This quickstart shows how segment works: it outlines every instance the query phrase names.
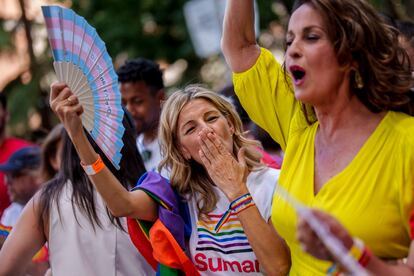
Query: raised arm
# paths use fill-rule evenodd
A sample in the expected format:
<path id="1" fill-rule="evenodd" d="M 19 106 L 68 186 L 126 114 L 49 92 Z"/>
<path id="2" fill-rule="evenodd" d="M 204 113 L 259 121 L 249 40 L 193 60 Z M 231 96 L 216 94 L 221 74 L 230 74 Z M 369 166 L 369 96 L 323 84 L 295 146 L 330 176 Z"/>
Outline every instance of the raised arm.
<path id="1" fill-rule="evenodd" d="M 260 54 L 260 49 L 257 44 L 255 39 L 254 22 L 254 5 L 253 0 L 228 0 L 227 3 L 224 21 L 223 31 L 223 35 L 221 43 L 223 53 L 228 64 L 233 72 L 242 72 L 252 67 Z"/>
<path id="2" fill-rule="evenodd" d="M 113 175 L 109 169 L 105 167 L 98 173 L 94 175 L 90 175 L 89 178 L 96 188 L 106 203 L 109 209 L 114 216 L 126 216 L 150 221 L 154 221 L 157 217 L 157 207 L 155 202 L 144 192 L 139 190 L 132 192 L 126 191 L 117 178 Z M 76 97 L 64 83 L 56 83 L 51 86 L 50 103 L 52 109 L 57 115 L 63 124 L 75 147 L 82 162 L 86 164 L 92 164 L 98 159 L 98 155 L 93 148 L 87 138 L 82 125 L 80 115 L 83 113 L 83 109 Z"/>

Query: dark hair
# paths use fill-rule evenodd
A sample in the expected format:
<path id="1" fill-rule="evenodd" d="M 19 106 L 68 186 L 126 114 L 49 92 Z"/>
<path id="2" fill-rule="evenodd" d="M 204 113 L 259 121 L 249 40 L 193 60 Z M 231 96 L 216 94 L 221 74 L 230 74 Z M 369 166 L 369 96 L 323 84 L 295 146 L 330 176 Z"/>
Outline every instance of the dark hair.
<path id="1" fill-rule="evenodd" d="M 413 48 L 414 46 L 414 23 L 409 21 L 401 21 L 397 20 L 396 25 L 398 29 L 403 36 L 405 36 L 412 46 Z"/>
<path id="2" fill-rule="evenodd" d="M 378 13 L 378 14 L 384 22 L 390 26 L 391 26 L 397 29 L 397 20 L 396 22 L 395 18 L 390 15 L 386 13 L 381 13 L 382 12 Z"/>
<path id="3" fill-rule="evenodd" d="M 159 90 L 164 88 L 164 85 L 162 77 L 162 72 L 158 64 L 150 60 L 143 58 L 136 58 L 138 59 L 129 60 L 117 70 L 118 77 L 118 81 L 122 83 L 142 81 L 154 91 L 152 92 L 156 92 Z"/>
<path id="4" fill-rule="evenodd" d="M 51 131 L 44 140 L 42 144 L 42 164 L 40 170 L 42 181 L 47 181 L 53 178 L 57 172 L 53 167 L 50 161 L 51 159 L 56 158 L 59 143 L 62 139 L 62 136 L 64 132 L 63 124 L 57 124 Z"/>
<path id="5" fill-rule="evenodd" d="M 294 11 L 306 3 L 319 12 L 324 20 L 328 35 L 333 45 L 339 64 L 343 66 L 356 62 L 358 70 L 362 78 L 364 84 L 362 88 L 357 88 L 355 80 L 355 70 L 351 75 L 351 85 L 353 92 L 366 107 L 375 113 L 389 110 L 400 111 L 414 116 L 414 95 L 410 89 L 413 85 L 413 79 L 410 71 L 408 55 L 398 42 L 398 34 L 394 28 L 385 23 L 372 6 L 363 0 L 296 0 L 292 11 Z"/>
<path id="6" fill-rule="evenodd" d="M 6 109 L 7 107 L 7 99 L 5 95 L 4 96 L 4 92 L 0 92 L 0 103 L 3 109 Z"/>
<path id="7" fill-rule="evenodd" d="M 93 227 L 97 226 L 101 227 L 101 223 L 97 215 L 94 194 L 94 188 L 88 177 L 81 166 L 77 152 L 66 131 L 64 131 L 62 137 L 63 146 L 61 168 L 57 176 L 45 184 L 40 193 L 40 218 L 41 223 L 49 217 L 50 208 L 53 208 L 52 204 L 57 202 L 65 185 L 68 185 L 69 180 L 73 188 L 71 197 L 74 216 L 77 217 L 75 207 L 76 205 L 89 220 Z M 136 135 L 132 122 L 129 117 L 125 115 L 123 119 L 123 123 L 125 130 L 123 137 L 124 146 L 121 152 L 122 156 L 120 163 L 120 171 L 116 170 L 112 164 L 86 131 L 88 139 L 91 143 L 94 149 L 101 157 L 105 164 L 126 189 L 130 189 L 134 186 L 141 175 L 145 172 L 145 168 L 136 146 Z M 107 209 L 108 215 L 112 223 L 122 228 L 119 218 L 114 218 Z M 56 204 L 59 212 L 59 204 Z"/>
<path id="8" fill-rule="evenodd" d="M 263 129 L 259 126 L 255 124 L 252 129 L 253 129 L 253 133 L 256 138 L 256 139 L 260 141 L 264 150 L 267 151 L 271 150 L 274 151 L 279 151 L 281 150 L 281 146 L 270 136 L 268 132 Z"/>

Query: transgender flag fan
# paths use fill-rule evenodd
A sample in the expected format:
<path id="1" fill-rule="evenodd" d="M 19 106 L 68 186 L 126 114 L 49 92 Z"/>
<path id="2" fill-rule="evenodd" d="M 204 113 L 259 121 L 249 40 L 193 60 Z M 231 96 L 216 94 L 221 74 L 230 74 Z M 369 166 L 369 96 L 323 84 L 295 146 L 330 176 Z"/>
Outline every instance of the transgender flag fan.
<path id="1" fill-rule="evenodd" d="M 84 110 L 82 117 L 82 124 L 112 163 L 118 170 L 121 157 L 120 152 L 123 146 L 122 137 L 125 130 L 122 124 L 123 112 L 121 105 L 121 98 L 118 86 L 118 80 L 112 64 L 112 60 L 107 51 L 104 43 L 98 35 L 93 27 L 88 24 L 84 18 L 76 14 L 72 10 L 56 6 L 43 6 L 42 10 L 47 28 L 48 36 L 54 59 L 54 67 L 58 80 L 66 83 L 79 100 Z"/>

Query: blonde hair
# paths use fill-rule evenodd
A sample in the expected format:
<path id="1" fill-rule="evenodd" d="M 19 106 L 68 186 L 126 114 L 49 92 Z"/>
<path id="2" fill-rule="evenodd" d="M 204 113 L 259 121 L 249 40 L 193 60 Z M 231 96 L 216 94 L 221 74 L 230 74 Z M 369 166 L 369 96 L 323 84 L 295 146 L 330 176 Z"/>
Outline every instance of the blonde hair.
<path id="1" fill-rule="evenodd" d="M 202 165 L 193 160 L 186 160 L 182 154 L 177 134 L 178 122 L 179 115 L 186 104 L 196 99 L 203 99 L 210 103 L 233 124 L 234 128 L 233 141 L 233 155 L 236 156 L 240 148 L 244 147 L 246 163 L 249 171 L 260 170 L 263 166 L 260 162 L 261 154 L 253 148 L 261 145 L 258 141 L 249 139 L 243 136 L 242 124 L 240 118 L 232 104 L 216 93 L 197 85 L 190 85 L 181 90 L 174 92 L 163 105 L 160 121 L 159 132 L 160 143 L 163 159 L 160 163 L 159 170 L 166 168 L 170 173 L 170 180 L 171 184 L 179 193 L 189 199 L 196 194 L 198 195 L 197 208 L 201 216 L 210 212 L 214 209 L 217 203 L 217 198 L 213 190 L 213 184 L 206 171 Z"/>

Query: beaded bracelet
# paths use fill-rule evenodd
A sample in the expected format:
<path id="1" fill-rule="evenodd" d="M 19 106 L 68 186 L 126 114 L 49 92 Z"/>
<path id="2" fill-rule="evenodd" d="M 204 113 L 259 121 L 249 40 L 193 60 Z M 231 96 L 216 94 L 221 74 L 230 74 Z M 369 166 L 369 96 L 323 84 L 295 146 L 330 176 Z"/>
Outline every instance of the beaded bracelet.
<path id="1" fill-rule="evenodd" d="M 251 196 L 249 192 L 237 198 L 231 202 L 228 209 L 227 210 L 220 219 L 215 227 L 215 231 L 218 232 L 221 228 L 228 220 L 230 217 L 231 213 L 237 214 L 255 205 Z"/>
<path id="2" fill-rule="evenodd" d="M 353 238 L 353 244 L 348 253 L 350 255 L 363 267 L 367 266 L 372 256 L 372 254 L 368 248 L 364 245 L 363 241 L 357 238 Z M 335 276 L 339 275 L 344 271 L 335 263 L 330 267 L 328 269 L 327 274 L 330 275 Z"/>
<path id="3" fill-rule="evenodd" d="M 365 246 L 362 240 L 355 238 L 354 237 L 354 241 L 353 245 L 350 250 L 350 255 L 354 257 L 362 267 L 366 267 L 368 264 L 372 256 L 372 254 L 369 249 Z"/>

